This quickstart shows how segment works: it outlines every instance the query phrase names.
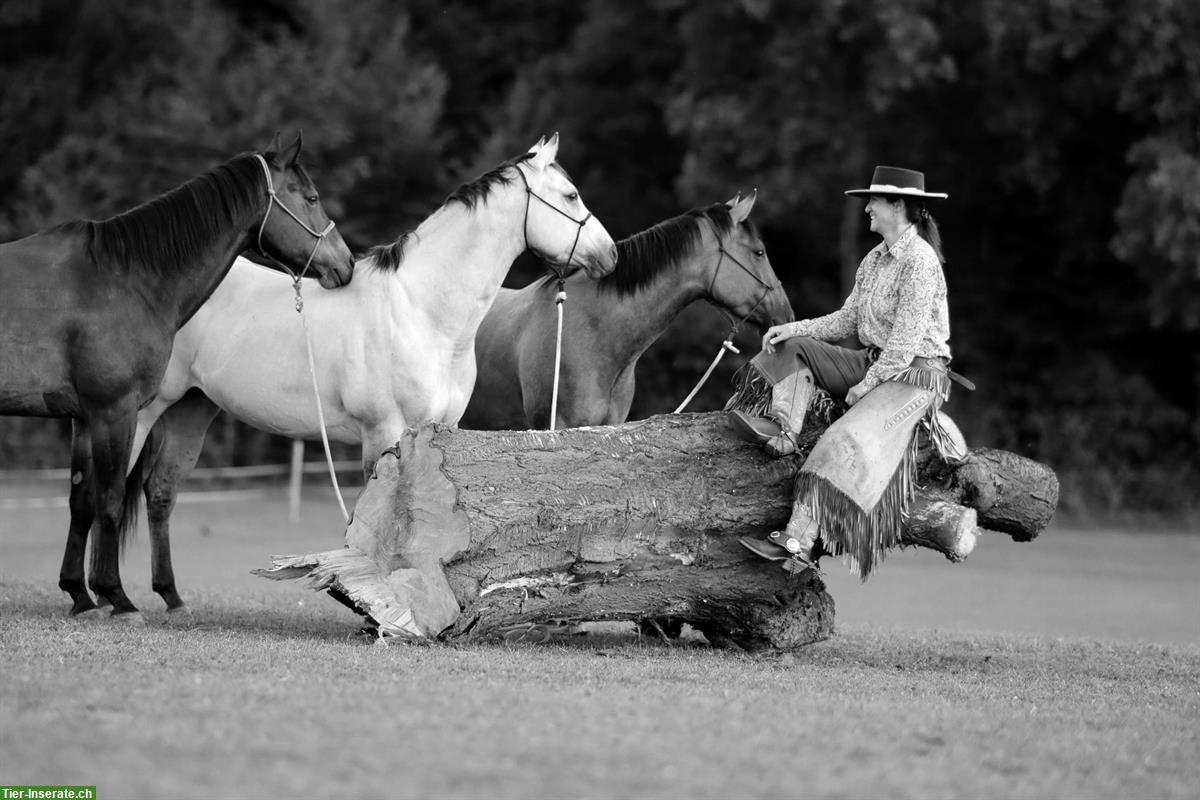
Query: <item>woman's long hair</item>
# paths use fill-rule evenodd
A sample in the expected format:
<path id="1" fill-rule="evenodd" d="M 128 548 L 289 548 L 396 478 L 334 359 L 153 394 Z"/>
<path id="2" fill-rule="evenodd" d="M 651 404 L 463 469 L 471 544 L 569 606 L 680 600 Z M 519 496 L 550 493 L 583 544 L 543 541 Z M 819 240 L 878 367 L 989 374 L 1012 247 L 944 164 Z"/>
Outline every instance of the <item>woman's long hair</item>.
<path id="1" fill-rule="evenodd" d="M 938 258 L 940 264 L 945 265 L 945 259 L 942 247 L 942 242 L 937 222 L 921 199 L 907 198 L 901 198 L 904 203 L 906 216 L 908 220 L 917 226 L 917 233 L 930 244 Z"/>

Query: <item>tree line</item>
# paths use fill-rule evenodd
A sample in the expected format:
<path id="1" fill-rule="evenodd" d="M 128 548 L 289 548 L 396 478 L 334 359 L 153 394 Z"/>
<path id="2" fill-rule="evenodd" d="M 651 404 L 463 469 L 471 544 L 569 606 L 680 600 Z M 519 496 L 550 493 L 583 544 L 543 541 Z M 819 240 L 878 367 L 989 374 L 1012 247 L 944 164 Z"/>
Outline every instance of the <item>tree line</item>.
<path id="1" fill-rule="evenodd" d="M 1193 96 L 1200 71 L 1200 5 L 1186 0 L 804 0 L 512 2 L 152 0 L 115 4 L 94 0 L 0 2 L 0 236 L 7 241 L 71 218 L 103 218 L 144 201 L 237 153 L 264 147 L 276 131 L 304 130 L 305 156 L 332 216 L 355 251 L 395 239 L 433 211 L 454 188 L 556 130 L 561 137 L 560 159 L 614 237 L 628 236 L 687 210 L 758 188 L 754 217 L 798 315 L 813 316 L 839 307 L 858 261 L 874 243 L 858 202 L 841 191 L 865 185 L 876 163 L 916 168 L 951 199 L 934 207 L 945 241 L 955 367 L 979 384 L 975 394 L 957 393 L 948 407 L 973 446 L 1002 447 L 1049 463 L 1060 474 L 1063 507 L 1077 511 L 1174 513 L 1194 510 L 1200 471 L 1200 114 Z M 711 308 L 688 311 L 642 359 L 632 418 L 670 411 L 698 379 L 727 332 L 727 322 Z M 66 424 L 41 420 L 0 419 L 0 462 L 4 467 L 66 464 Z M 284 444 L 223 419 L 214 426 L 203 460 L 215 464 L 284 458 Z M 728 358 L 690 408 L 720 408 L 738 360 Z M 507 280 L 516 287 L 539 275 L 540 265 L 521 258 Z M 759 337 L 743 330 L 737 343 L 751 354 Z"/>

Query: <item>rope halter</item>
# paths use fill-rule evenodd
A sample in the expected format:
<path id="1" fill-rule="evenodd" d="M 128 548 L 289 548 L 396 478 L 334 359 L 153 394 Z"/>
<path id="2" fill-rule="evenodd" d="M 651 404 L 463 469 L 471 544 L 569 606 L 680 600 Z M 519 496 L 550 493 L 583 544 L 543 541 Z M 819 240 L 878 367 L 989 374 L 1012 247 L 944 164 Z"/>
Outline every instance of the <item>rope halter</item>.
<path id="1" fill-rule="evenodd" d="M 709 299 L 715 302 L 713 291 L 721 267 L 726 257 L 744 271 L 764 289 L 749 312 L 739 320 L 722 308 L 717 308 L 731 324 L 731 329 L 711 363 L 697 383 L 673 413 L 681 413 L 696 395 L 712 374 L 726 352 L 741 354 L 732 341 L 740 328 L 754 313 L 772 291 L 781 288 L 781 284 L 770 284 L 725 249 L 718 236 L 717 248 L 720 254 L 706 295 Z"/>
<path id="2" fill-rule="evenodd" d="M 299 305 L 299 282 L 306 274 L 318 250 L 330 232 L 334 230 L 335 224 L 331 219 L 324 229 L 319 232 L 314 229 L 298 216 L 279 199 L 274 188 L 270 169 L 265 158 L 260 154 L 255 153 L 255 157 L 262 166 L 266 180 L 268 196 L 268 205 L 258 231 L 257 240 L 257 250 L 261 255 L 271 258 L 264 250 L 262 244 L 262 238 L 263 232 L 273 206 L 277 205 L 302 227 L 307 232 L 315 238 L 315 242 L 302 270 L 297 274 L 286 264 L 281 264 L 292 277 L 297 291 L 297 301 Z"/>
<path id="3" fill-rule="evenodd" d="M 706 294 L 708 299 L 716 302 L 713 292 L 722 265 L 726 257 L 746 273 L 761 286 L 763 290 L 749 311 L 739 320 L 735 320 L 734 316 L 723 309 L 719 309 L 731 323 L 731 330 L 728 338 L 732 339 L 740 328 L 755 312 L 771 292 L 780 287 L 780 285 L 768 283 L 733 255 L 727 251 L 718 238 L 717 248 L 719 252 L 718 260 Z"/>
<path id="4" fill-rule="evenodd" d="M 590 212 L 581 220 L 573 217 L 533 191 L 521 167 L 516 164 L 516 169 L 522 180 L 527 197 L 523 223 L 523 233 L 526 250 L 532 250 L 529 244 L 528 233 L 528 221 L 531 198 L 535 198 L 552 210 L 574 223 L 577 227 L 574 239 L 567 259 L 560 272 L 559 265 L 542 257 L 534 251 L 558 277 L 561 294 L 562 281 L 566 278 L 566 270 L 569 269 L 579 242 L 583 229 L 594 215 Z"/>

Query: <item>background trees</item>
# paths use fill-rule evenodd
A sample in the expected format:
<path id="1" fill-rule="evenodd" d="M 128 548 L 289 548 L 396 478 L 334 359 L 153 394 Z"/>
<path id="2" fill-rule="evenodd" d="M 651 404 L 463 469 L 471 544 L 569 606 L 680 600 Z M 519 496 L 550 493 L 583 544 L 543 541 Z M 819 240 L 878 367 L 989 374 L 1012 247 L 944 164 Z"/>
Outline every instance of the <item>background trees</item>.
<path id="1" fill-rule="evenodd" d="M 151 0 L 123 4 L 47 1 L 0 3 L 0 235 L 9 240 L 67 218 L 107 216 L 149 198 L 237 152 L 262 146 L 276 130 L 304 129 L 307 159 L 350 246 L 360 250 L 414 227 L 452 188 L 556 129 L 563 135 L 562 160 L 613 235 L 626 236 L 684 210 L 759 188 L 755 217 L 799 315 L 816 315 L 837 307 L 858 259 L 873 244 L 857 203 L 841 196 L 883 162 L 925 169 L 929 185 L 952 195 L 937 211 L 946 241 L 956 364 L 981 390 L 956 396 L 950 407 L 972 442 L 1010 449 L 1048 462 L 1059 471 L 1066 508 L 1185 511 L 1200 483 L 1200 355 L 1200 113 L 1193 98 L 1200 71 L 1200 8 L 1187 0 L 957 0 L 744 0 L 722 4 L 656 0 L 644 3 L 382 2 Z M 673 409 L 711 359 L 728 326 L 715 311 L 687 312 L 642 361 L 634 417 Z M 0 458 L 5 466 L 63 463 L 68 455 L 56 422 L 0 419 Z M 218 423 L 205 458 L 225 462 L 271 456 L 270 440 Z M 728 392 L 729 363 L 695 402 L 695 409 L 718 407 Z M 540 267 L 522 258 L 510 274 L 509 285 L 526 283 Z M 758 337 L 744 332 L 738 339 L 752 352 Z"/>

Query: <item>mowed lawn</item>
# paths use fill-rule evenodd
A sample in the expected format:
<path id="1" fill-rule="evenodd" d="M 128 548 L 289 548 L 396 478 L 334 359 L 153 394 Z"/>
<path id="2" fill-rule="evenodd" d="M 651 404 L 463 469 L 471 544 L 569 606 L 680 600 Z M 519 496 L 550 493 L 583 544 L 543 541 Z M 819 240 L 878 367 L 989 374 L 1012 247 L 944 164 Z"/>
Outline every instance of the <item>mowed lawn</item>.
<path id="1" fill-rule="evenodd" d="M 379 645 L 355 635 L 355 615 L 298 582 L 276 583 L 248 575 L 271 555 L 340 547 L 339 513 L 326 494 L 315 490 L 305 502 L 301 524 L 291 526 L 282 494 L 180 505 L 175 518 L 175 570 L 190 611 L 168 616 L 150 589 L 145 529 L 123 564 L 126 586 L 146 615 L 142 627 L 66 618 L 68 602 L 55 586 L 67 519 L 65 508 L 8 510 L 0 514 L 0 718 L 0 784 L 97 784 L 100 797 L 308 797 L 1196 797 L 1200 779 L 1200 537 L 1191 532 L 1119 532 L 1055 527 L 1031 544 L 987 538 L 964 565 L 952 565 L 930 552 L 900 551 L 864 586 L 833 562 L 825 570 L 839 607 L 836 638 L 784 656 L 751 656 L 710 649 L 694 636 L 669 646 L 610 628 L 550 645 Z"/>

